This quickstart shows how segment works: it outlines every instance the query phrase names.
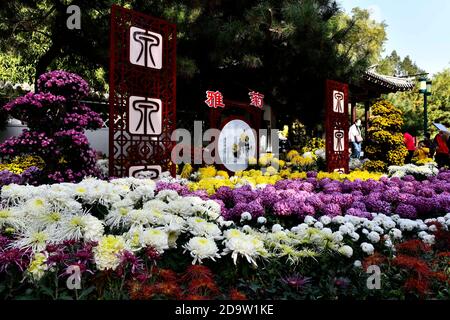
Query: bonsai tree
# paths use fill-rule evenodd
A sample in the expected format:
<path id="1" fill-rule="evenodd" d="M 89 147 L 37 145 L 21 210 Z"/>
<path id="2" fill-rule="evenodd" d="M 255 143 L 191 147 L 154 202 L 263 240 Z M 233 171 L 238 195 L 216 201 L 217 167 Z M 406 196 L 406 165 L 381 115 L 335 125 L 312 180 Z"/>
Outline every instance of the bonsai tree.
<path id="1" fill-rule="evenodd" d="M 87 106 L 79 101 L 89 93 L 89 87 L 86 81 L 77 75 L 63 71 L 52 71 L 40 76 L 37 83 L 38 93 L 29 93 L 12 101 L 3 107 L 11 116 L 20 120 L 27 124 L 28 128 L 20 136 L 10 138 L 0 145 L 0 155 L 11 158 L 22 155 L 31 155 L 40 157 L 44 160 L 45 166 L 42 170 L 36 171 L 34 179 L 41 183 L 68 182 L 80 181 L 84 176 L 97 176 L 98 172 L 96 168 L 96 152 L 90 148 L 88 140 L 83 132 L 87 129 L 96 129 L 101 127 L 103 122 L 99 115 Z"/>
<path id="2" fill-rule="evenodd" d="M 368 134 L 368 139 L 365 151 L 367 156 L 370 160 L 365 164 L 365 168 L 372 171 L 386 171 L 388 166 L 395 165 L 403 165 L 407 154 L 407 150 L 404 144 L 404 138 L 401 129 L 404 123 L 402 116 L 402 112 L 391 103 L 385 100 L 378 100 L 372 107 L 372 116 L 370 119 Z"/>

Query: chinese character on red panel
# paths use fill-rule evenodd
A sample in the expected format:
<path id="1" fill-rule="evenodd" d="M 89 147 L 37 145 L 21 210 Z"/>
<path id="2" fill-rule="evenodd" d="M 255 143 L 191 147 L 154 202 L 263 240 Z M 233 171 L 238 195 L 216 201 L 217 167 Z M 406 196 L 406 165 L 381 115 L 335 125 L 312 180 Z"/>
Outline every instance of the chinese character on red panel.
<path id="1" fill-rule="evenodd" d="M 216 108 L 220 107 L 224 109 L 225 105 L 223 101 L 223 95 L 218 91 L 206 91 L 207 100 L 205 100 L 205 102 L 208 106 L 212 108 Z"/>
<path id="2" fill-rule="evenodd" d="M 261 109 L 262 109 L 264 104 L 263 99 L 264 99 L 264 95 L 258 92 L 251 91 L 250 93 L 249 91 L 250 102 L 251 100 L 250 105 L 257 107 Z"/>

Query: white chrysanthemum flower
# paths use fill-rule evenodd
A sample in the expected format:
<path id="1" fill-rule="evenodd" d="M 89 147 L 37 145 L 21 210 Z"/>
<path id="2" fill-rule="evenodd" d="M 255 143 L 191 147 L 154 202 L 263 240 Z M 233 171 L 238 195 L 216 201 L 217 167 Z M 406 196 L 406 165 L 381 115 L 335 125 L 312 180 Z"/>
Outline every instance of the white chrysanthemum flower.
<path id="1" fill-rule="evenodd" d="M 231 220 L 225 220 L 221 215 L 216 221 L 216 223 L 222 227 L 230 227 L 234 225 L 234 222 Z"/>
<path id="2" fill-rule="evenodd" d="M 384 242 L 384 246 L 389 247 L 387 248 L 392 248 L 394 246 L 392 240 L 389 238 L 387 238 Z"/>
<path id="3" fill-rule="evenodd" d="M 216 201 L 212 200 L 208 200 L 204 202 L 202 206 L 206 209 L 205 213 L 211 220 L 215 220 L 220 217 L 221 210 L 221 206 Z"/>
<path id="4" fill-rule="evenodd" d="M 180 197 L 176 191 L 172 190 L 162 190 L 160 191 L 159 191 L 155 198 L 160 200 L 163 201 L 168 202 L 176 200 L 180 198 Z"/>
<path id="5" fill-rule="evenodd" d="M 236 265 L 238 256 L 242 256 L 246 258 L 248 262 L 256 266 L 257 266 L 255 259 L 260 256 L 266 256 L 267 252 L 264 247 L 264 244 L 261 240 L 254 236 L 248 235 L 244 235 L 239 237 L 233 237 L 225 241 L 225 248 L 222 254 L 223 255 L 230 253 L 233 260 Z"/>
<path id="6" fill-rule="evenodd" d="M 311 226 L 317 221 L 314 217 L 310 216 L 306 216 L 304 220 L 304 224 L 305 223 Z"/>
<path id="7" fill-rule="evenodd" d="M 75 240 L 77 241 L 83 239 L 86 241 L 96 241 L 100 239 L 103 235 L 104 229 L 103 222 L 96 218 L 91 215 L 85 214 L 87 215 L 78 215 L 68 216 L 64 217 L 58 227 L 55 231 L 54 238 L 56 242 L 61 242 L 67 240 Z"/>
<path id="8" fill-rule="evenodd" d="M 108 235 L 103 237 L 99 240 L 98 245 L 93 249 L 95 262 L 99 270 L 115 270 L 120 264 L 120 254 L 125 250 L 127 250 L 127 247 L 124 238 L 121 236 Z"/>
<path id="9" fill-rule="evenodd" d="M 333 236 L 333 241 L 338 243 L 342 242 L 344 238 L 342 233 L 339 231 L 337 231 L 333 233 L 332 238 Z"/>
<path id="10" fill-rule="evenodd" d="M 241 215 L 241 222 L 244 221 L 250 221 L 252 218 L 251 214 L 248 212 L 243 212 Z"/>
<path id="11" fill-rule="evenodd" d="M 203 237 L 203 236 L 216 239 L 221 239 L 222 233 L 222 232 L 218 226 L 214 223 L 210 223 L 205 220 L 205 219 L 197 217 L 190 217 L 187 221 L 188 229 L 190 233 L 196 236 L 198 236 Z"/>
<path id="12" fill-rule="evenodd" d="M 326 235 L 328 237 L 332 238 L 333 236 L 333 231 L 329 228 L 324 228 L 322 229 L 321 230 L 322 234 Z"/>
<path id="13" fill-rule="evenodd" d="M 353 267 L 360 268 L 362 267 L 362 262 L 359 260 L 355 260 L 353 265 L 355 266 Z"/>
<path id="14" fill-rule="evenodd" d="M 323 224 L 320 222 L 316 222 L 314 225 L 315 228 L 319 229 L 323 229 Z"/>
<path id="15" fill-rule="evenodd" d="M 422 240 L 425 244 L 432 245 L 436 244 L 435 243 L 435 236 L 433 235 L 426 235 L 428 236 L 424 236 Z"/>
<path id="16" fill-rule="evenodd" d="M 32 212 L 35 214 L 44 212 L 48 209 L 49 205 L 48 201 L 45 198 L 41 197 L 35 197 L 26 201 L 25 205 L 25 209 L 30 212 Z"/>
<path id="17" fill-rule="evenodd" d="M 350 234 L 349 235 L 354 242 L 356 242 L 360 239 L 360 235 L 358 233 L 354 232 Z"/>
<path id="18" fill-rule="evenodd" d="M 428 230 L 431 232 L 436 232 L 437 230 L 437 229 L 436 225 L 433 225 L 429 226 Z"/>
<path id="19" fill-rule="evenodd" d="M 181 198 L 170 202 L 166 205 L 165 206 L 165 211 L 174 214 L 181 216 L 192 216 L 194 213 L 194 209 L 191 203 L 183 198 Z"/>
<path id="20" fill-rule="evenodd" d="M 389 233 L 393 238 L 397 240 L 402 239 L 402 231 L 396 228 L 392 228 L 394 229 L 391 229 Z"/>
<path id="21" fill-rule="evenodd" d="M 123 227 L 127 225 L 128 219 L 128 215 L 133 209 L 130 207 L 120 207 L 109 211 L 109 212 L 105 217 L 105 223 L 112 228 L 119 228 Z"/>
<path id="22" fill-rule="evenodd" d="M 192 258 L 194 258 L 192 264 L 196 264 L 197 262 L 202 263 L 202 259 L 209 259 L 214 260 L 221 257 L 218 252 L 218 248 L 214 240 L 209 238 L 201 237 L 194 237 L 188 241 L 183 247 L 185 251 L 189 251 Z"/>
<path id="23" fill-rule="evenodd" d="M 374 249 L 375 250 L 373 245 L 365 242 L 364 241 L 361 245 L 361 247 L 362 251 L 368 255 L 372 255 L 374 253 Z"/>
<path id="24" fill-rule="evenodd" d="M 344 224 L 345 222 L 345 218 L 342 216 L 336 216 L 332 218 L 332 222 L 336 224 Z"/>
<path id="25" fill-rule="evenodd" d="M 322 216 L 320 219 L 320 221 L 323 225 L 327 225 L 331 223 L 332 219 L 330 217 L 326 216 Z"/>
<path id="26" fill-rule="evenodd" d="M 141 243 L 146 246 L 150 246 L 156 250 L 160 253 L 164 253 L 164 250 L 169 249 L 168 239 L 168 235 L 164 230 L 152 228 L 149 228 L 144 230 L 141 236 Z"/>
<path id="27" fill-rule="evenodd" d="M 351 232 L 350 227 L 349 229 L 347 225 L 341 225 L 339 228 L 339 232 L 344 235 L 352 233 Z"/>
<path id="28" fill-rule="evenodd" d="M 15 204 L 26 201 L 32 197 L 33 197 L 35 192 L 33 187 L 25 186 L 15 184 L 11 184 L 9 185 L 3 186 L 1 189 L 1 195 L 2 199 L 7 201 L 8 202 Z"/>
<path id="29" fill-rule="evenodd" d="M 345 246 L 340 247 L 338 250 L 339 253 L 349 258 L 352 257 L 353 253 L 353 249 L 349 246 L 347 245 L 343 245 Z"/>
<path id="30" fill-rule="evenodd" d="M 268 220 L 264 217 L 261 216 L 257 218 L 257 223 L 260 224 L 265 224 L 267 221 Z"/>
<path id="31" fill-rule="evenodd" d="M 373 243 L 378 243 L 380 240 L 381 239 L 379 234 L 377 232 L 373 231 L 371 232 L 367 235 L 367 238 Z"/>
<path id="32" fill-rule="evenodd" d="M 230 239 L 235 238 L 239 238 L 244 236 L 245 234 L 240 231 L 241 230 L 235 229 L 230 229 L 225 231 L 224 230 L 224 235 L 225 239 L 229 240 Z"/>
<path id="33" fill-rule="evenodd" d="M 25 224 L 25 223 L 22 216 L 20 215 L 18 211 L 9 209 L 0 209 L 0 230 L 5 228 L 7 227 L 11 227 L 15 229 L 15 230 L 19 230 L 23 228 Z"/>
<path id="34" fill-rule="evenodd" d="M 284 229 L 283 228 L 280 224 L 274 224 L 272 227 L 272 233 L 275 233 L 280 232 Z"/>
<path id="35" fill-rule="evenodd" d="M 125 220 L 128 224 L 132 226 L 141 225 L 149 225 L 152 221 L 153 217 L 149 215 L 149 211 L 147 211 L 143 209 L 137 209 L 135 210 L 131 210 L 128 214 L 127 219 Z"/>
<path id="36" fill-rule="evenodd" d="M 155 193 L 155 189 L 154 186 L 150 185 L 142 185 L 144 186 L 139 186 L 134 190 L 127 195 L 135 202 L 140 201 L 147 201 L 154 198 Z"/>
<path id="37" fill-rule="evenodd" d="M 53 239 L 53 235 L 48 231 L 37 230 L 32 228 L 28 228 L 19 236 L 17 240 L 13 242 L 13 246 L 20 249 L 24 249 L 31 248 L 33 252 L 39 252 L 44 250 L 49 242 Z"/>

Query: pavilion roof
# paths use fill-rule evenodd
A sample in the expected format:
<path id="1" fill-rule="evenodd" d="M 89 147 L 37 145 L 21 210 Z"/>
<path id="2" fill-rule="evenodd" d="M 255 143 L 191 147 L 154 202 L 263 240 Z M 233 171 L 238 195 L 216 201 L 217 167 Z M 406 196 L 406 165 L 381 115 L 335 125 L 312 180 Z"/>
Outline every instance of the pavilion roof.
<path id="1" fill-rule="evenodd" d="M 381 86 L 392 92 L 401 91 L 409 91 L 415 88 L 415 83 L 414 78 L 410 77 L 405 78 L 385 75 L 380 74 L 375 71 L 375 66 L 368 69 L 363 75 L 363 79 L 367 81 L 376 85 Z"/>

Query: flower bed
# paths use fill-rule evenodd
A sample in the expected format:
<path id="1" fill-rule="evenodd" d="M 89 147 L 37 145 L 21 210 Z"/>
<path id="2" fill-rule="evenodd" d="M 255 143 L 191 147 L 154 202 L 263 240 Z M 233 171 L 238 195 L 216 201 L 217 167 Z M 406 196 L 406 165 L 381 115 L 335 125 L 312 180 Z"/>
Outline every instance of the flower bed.
<path id="1" fill-rule="evenodd" d="M 9 285 L 0 287 L 0 297 L 9 299 L 34 297 L 57 299 L 67 298 L 120 299 L 182 298 L 189 299 L 230 298 L 270 299 L 279 298 L 324 298 L 333 299 L 347 296 L 391 298 L 404 298 L 409 295 L 442 298 L 448 287 L 448 249 L 450 214 L 436 214 L 436 218 L 419 220 L 402 218 L 402 214 L 382 213 L 339 215 L 331 204 L 346 200 L 351 207 L 356 196 L 360 203 L 389 201 L 408 191 L 412 197 L 438 198 L 441 206 L 449 202 L 450 182 L 448 174 L 444 172 L 434 178 L 421 182 L 396 179 L 360 182 L 318 180 L 313 177 L 297 181 L 286 180 L 260 190 L 252 190 L 248 187 L 234 190 L 223 188 L 210 199 L 205 192 L 192 193 L 186 186 L 172 183 L 155 183 L 150 180 L 118 179 L 108 182 L 88 178 L 78 184 L 66 183 L 33 187 L 13 185 L 3 187 L 1 193 L 2 209 L 0 213 L 0 282 Z M 281 200 L 310 201 L 304 197 L 313 196 L 330 211 L 296 213 L 295 220 L 279 219 L 282 215 L 276 214 Z M 385 265 L 386 279 L 382 290 L 369 290 L 366 285 L 365 268 L 372 264 Z M 80 270 L 80 290 L 69 290 L 66 283 L 74 266 Z M 408 258 L 409 244 L 404 241 L 416 241 L 420 250 L 416 256 Z M 422 267 L 419 273 L 411 275 L 410 269 L 420 259 Z M 232 209 L 228 201 L 238 201 Z M 274 195 L 281 197 L 276 201 L 271 200 Z M 246 209 L 239 204 L 248 201 Z"/>

